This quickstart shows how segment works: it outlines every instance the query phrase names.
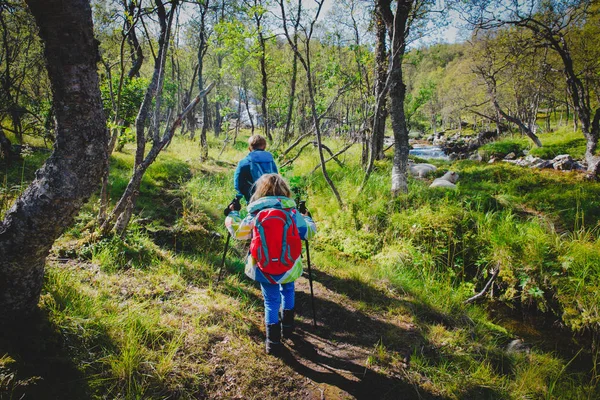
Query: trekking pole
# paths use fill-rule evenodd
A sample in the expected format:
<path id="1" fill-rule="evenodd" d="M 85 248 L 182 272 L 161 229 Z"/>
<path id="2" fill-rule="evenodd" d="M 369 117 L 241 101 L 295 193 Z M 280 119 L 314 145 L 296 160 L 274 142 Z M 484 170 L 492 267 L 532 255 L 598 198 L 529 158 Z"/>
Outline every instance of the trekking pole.
<path id="1" fill-rule="evenodd" d="M 228 250 L 231 237 L 231 233 L 227 230 L 228 233 L 225 245 L 221 263 L 218 276 L 216 283 L 218 285 L 222 277 L 225 265 L 226 255 Z M 239 200 L 236 196 L 225 209 L 224 212 L 225 216 L 228 216 L 231 210 L 230 208 L 233 204 L 235 210 L 239 210 L 240 204 Z"/>
<path id="2" fill-rule="evenodd" d="M 313 325 L 316 329 L 317 324 L 316 323 L 316 314 L 314 300 L 313 282 L 312 275 L 312 271 L 310 259 L 310 253 L 308 240 L 305 240 L 307 260 L 309 279 L 309 283 L 311 295 L 311 302 L 313 314 Z M 306 200 L 298 200 L 298 210 L 302 214 L 306 214 L 310 215 L 306 207 Z"/>
<path id="3" fill-rule="evenodd" d="M 306 248 L 307 260 L 309 279 L 309 283 L 311 295 L 311 301 L 313 316 L 313 325 L 316 329 L 317 324 L 316 323 L 316 315 L 314 299 L 313 285 L 312 272 L 310 258 L 309 245 L 308 241 L 305 241 Z"/>
<path id="4" fill-rule="evenodd" d="M 225 262 L 226 256 L 228 250 L 229 244 L 231 237 L 231 232 L 230 234 L 228 230 L 228 235 L 226 241 L 223 254 L 221 263 L 218 276 L 216 283 L 218 285 L 222 277 L 222 276 L 224 269 Z"/>

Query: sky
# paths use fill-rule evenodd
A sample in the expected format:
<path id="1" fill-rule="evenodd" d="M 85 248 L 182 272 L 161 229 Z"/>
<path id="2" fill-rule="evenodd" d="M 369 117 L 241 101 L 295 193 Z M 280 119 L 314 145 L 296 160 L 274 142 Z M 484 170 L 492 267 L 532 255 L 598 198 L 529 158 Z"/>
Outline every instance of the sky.
<path id="1" fill-rule="evenodd" d="M 421 40 L 415 41 L 413 45 L 414 47 L 418 47 L 422 45 L 428 45 L 439 42 L 454 43 L 461 40 L 460 35 L 461 30 L 459 17 L 453 12 L 446 15 L 448 19 L 448 25 L 440 29 L 431 32 L 428 36 Z M 327 14 L 335 6 L 336 0 L 324 0 L 319 20 L 323 20 Z M 309 8 L 316 7 L 314 0 L 302 0 L 303 7 Z"/>
<path id="2" fill-rule="evenodd" d="M 464 40 L 460 35 L 461 30 L 460 25 L 460 21 L 458 17 L 455 13 L 452 12 L 447 15 L 448 21 L 448 25 L 442 28 L 438 28 L 429 32 L 427 36 L 421 39 L 413 41 L 408 47 L 419 47 L 441 42 L 449 43 L 453 43 Z M 333 11 L 336 6 L 336 0 L 324 0 L 321 12 L 319 17 L 319 21 L 325 21 L 328 13 Z M 316 5 L 315 0 L 302 0 L 302 5 L 305 10 L 315 9 Z M 279 6 L 273 6 L 272 12 L 279 15 Z M 184 21 L 187 20 L 187 12 L 183 11 L 182 16 Z"/>

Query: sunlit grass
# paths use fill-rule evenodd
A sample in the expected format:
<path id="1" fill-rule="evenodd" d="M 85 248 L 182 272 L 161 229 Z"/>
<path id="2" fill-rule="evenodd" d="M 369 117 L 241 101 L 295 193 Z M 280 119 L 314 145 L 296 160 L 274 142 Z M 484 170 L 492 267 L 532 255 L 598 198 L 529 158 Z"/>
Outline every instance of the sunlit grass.
<path id="1" fill-rule="evenodd" d="M 451 168 L 462 175 L 456 192 L 430 191 L 427 181 L 409 179 L 409 193 L 393 199 L 389 193 L 391 158 L 376 162 L 374 172 L 362 193 L 357 193 L 365 172 L 360 165 L 361 144 L 356 144 L 340 157 L 343 167 L 330 160 L 326 167 L 346 206 L 341 210 L 321 173 L 316 149 L 309 145 L 295 162 L 281 171 L 302 196 L 318 224 L 319 234 L 310 247 L 314 269 L 330 278 L 329 288 L 354 309 L 380 319 L 394 319 L 412 327 L 414 337 L 407 343 L 387 329 L 372 346 L 368 366 L 390 374 L 398 374 L 420 390 L 449 398 L 594 398 L 599 389 L 595 373 L 575 368 L 561 355 L 534 348 L 513 354 L 506 347 L 516 334 L 489 315 L 483 306 L 462 303 L 482 288 L 494 267 L 502 268 L 493 290 L 494 300 L 524 309 L 538 309 L 576 331 L 596 330 L 600 323 L 598 302 L 600 253 L 596 223 L 600 215 L 599 184 L 581 181 L 577 175 L 524 169 L 510 165 L 467 162 L 439 163 L 438 175 Z M 291 370 L 282 365 L 275 370 L 264 354 L 261 291 L 242 276 L 244 251 L 230 251 L 222 283 L 214 285 L 225 237 L 222 211 L 233 196 L 233 172 L 238 161 L 247 154 L 246 141 L 250 131 L 243 130 L 236 145 L 227 144 L 209 134 L 209 160 L 199 163 L 199 142 L 177 136 L 145 176 L 137 212 L 125 238 L 110 237 L 93 243 L 84 229 L 95 217 L 97 202 L 88 204 L 68 234 L 68 242 L 81 241 L 86 246 L 64 254 L 80 257 L 79 264 L 48 267 L 41 305 L 62 335 L 77 350 L 73 357 L 89 379 L 92 391 L 113 398 L 165 398 L 176 393 L 183 398 L 205 395 L 235 376 L 236 395 L 255 399 L 271 381 L 285 386 Z M 113 205 L 129 180 L 133 158 L 132 144 L 111 156 L 111 196 Z M 335 152 L 346 144 L 328 137 L 323 142 Z M 400 346 L 412 346 L 410 361 L 397 351 Z M 264 398 L 277 398 L 274 392 Z"/>

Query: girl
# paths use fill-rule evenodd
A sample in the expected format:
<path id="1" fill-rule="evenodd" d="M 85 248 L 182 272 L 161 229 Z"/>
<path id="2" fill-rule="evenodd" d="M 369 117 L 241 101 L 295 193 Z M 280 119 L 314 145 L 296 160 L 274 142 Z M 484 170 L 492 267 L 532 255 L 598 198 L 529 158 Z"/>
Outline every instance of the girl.
<path id="1" fill-rule="evenodd" d="M 291 198 L 291 190 L 283 178 L 277 174 L 266 174 L 261 176 L 255 185 L 255 191 L 248 205 L 248 216 L 242 220 L 237 210 L 231 205 L 230 212 L 225 221 L 225 225 L 234 238 L 242 240 L 252 240 L 246 264 L 245 272 L 247 276 L 260 283 L 264 299 L 266 331 L 266 353 L 276 355 L 282 352 L 281 335 L 288 339 L 293 332 L 295 294 L 294 289 L 294 281 L 302 275 L 301 240 L 307 240 L 315 235 L 316 227 L 308 212 L 301 214 L 296 208 L 296 204 Z M 287 216 L 291 221 L 284 225 Z M 283 310 L 280 321 L 280 307 Z M 273 224 L 281 224 L 281 227 Z"/>

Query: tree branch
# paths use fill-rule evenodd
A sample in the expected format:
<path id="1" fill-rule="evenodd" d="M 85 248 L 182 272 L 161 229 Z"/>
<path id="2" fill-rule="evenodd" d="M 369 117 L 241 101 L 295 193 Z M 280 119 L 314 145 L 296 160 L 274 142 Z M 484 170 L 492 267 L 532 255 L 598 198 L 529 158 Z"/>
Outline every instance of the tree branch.
<path id="1" fill-rule="evenodd" d="M 463 304 L 469 304 L 481 298 L 488 292 L 491 287 L 493 282 L 497 277 L 500 271 L 500 265 L 498 264 L 496 268 L 492 271 L 492 275 L 482 290 L 482 291 L 468 299 L 463 302 Z"/>

